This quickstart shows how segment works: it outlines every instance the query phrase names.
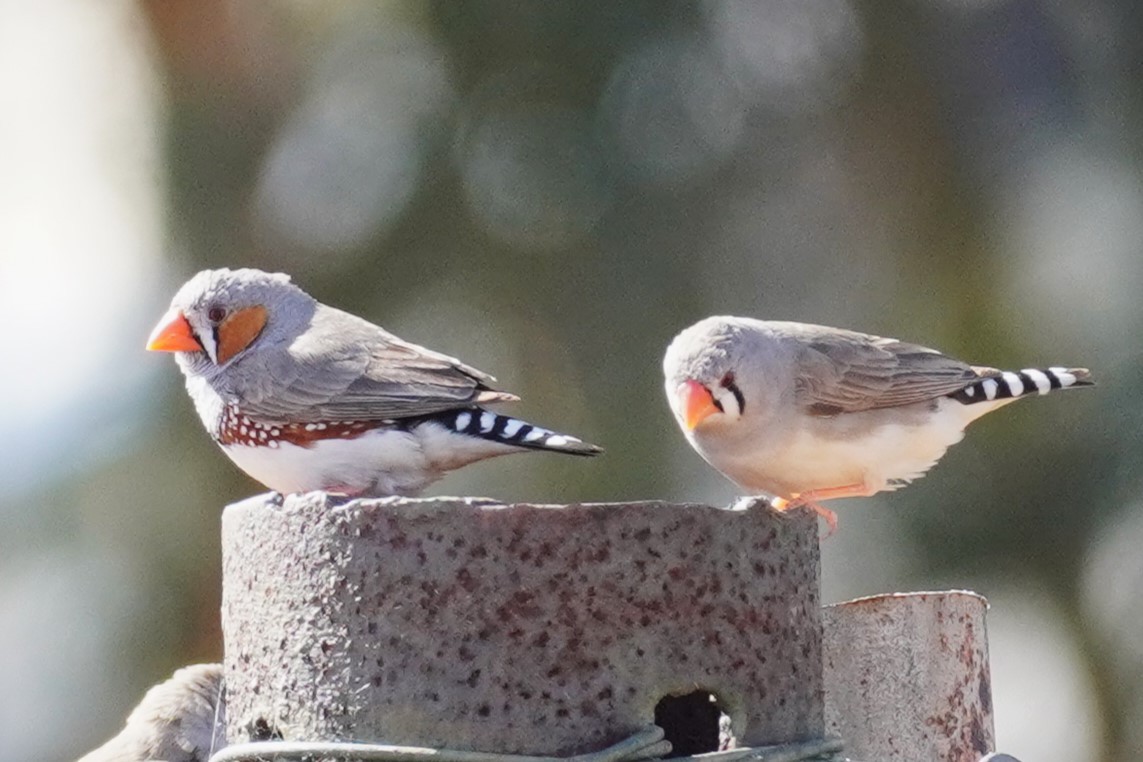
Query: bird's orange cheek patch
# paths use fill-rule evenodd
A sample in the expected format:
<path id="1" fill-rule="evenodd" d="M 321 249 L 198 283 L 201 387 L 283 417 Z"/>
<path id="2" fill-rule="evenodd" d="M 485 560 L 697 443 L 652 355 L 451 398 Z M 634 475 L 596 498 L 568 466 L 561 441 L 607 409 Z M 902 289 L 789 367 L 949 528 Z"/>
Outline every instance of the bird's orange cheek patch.
<path id="1" fill-rule="evenodd" d="M 265 326 L 267 318 L 266 308 L 256 305 L 238 311 L 229 316 L 218 327 L 218 338 L 217 361 L 220 366 L 250 345 L 260 334 Z"/>

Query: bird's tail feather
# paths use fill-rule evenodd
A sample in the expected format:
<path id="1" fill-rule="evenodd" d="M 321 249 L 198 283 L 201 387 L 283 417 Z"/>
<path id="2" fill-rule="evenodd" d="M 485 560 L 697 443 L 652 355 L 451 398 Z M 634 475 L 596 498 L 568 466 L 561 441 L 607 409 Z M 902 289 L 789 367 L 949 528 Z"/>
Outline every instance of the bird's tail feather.
<path id="1" fill-rule="evenodd" d="M 980 377 L 948 396 L 966 405 L 970 404 L 1013 399 L 1032 394 L 1046 394 L 1057 389 L 1095 385 L 1087 368 L 1052 367 L 1044 369 L 1026 369 L 1019 371 L 1001 371 L 989 368 L 977 368 Z"/>
<path id="2" fill-rule="evenodd" d="M 432 416 L 434 421 L 456 432 L 523 448 L 549 451 L 584 456 L 593 456 L 603 452 L 602 448 L 569 435 L 559 433 L 512 417 L 499 414 L 476 407 L 449 411 Z"/>

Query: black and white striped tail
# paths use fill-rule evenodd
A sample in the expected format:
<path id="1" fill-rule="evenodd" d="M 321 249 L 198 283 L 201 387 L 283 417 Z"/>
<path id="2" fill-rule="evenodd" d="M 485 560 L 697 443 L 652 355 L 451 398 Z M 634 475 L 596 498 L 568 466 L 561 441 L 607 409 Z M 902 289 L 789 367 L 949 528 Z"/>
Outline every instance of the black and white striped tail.
<path id="1" fill-rule="evenodd" d="M 602 448 L 574 437 L 537 426 L 518 419 L 474 407 L 443 412 L 426 418 L 455 432 L 524 448 L 551 451 L 583 456 L 592 456 L 603 452 Z"/>
<path id="2" fill-rule="evenodd" d="M 1045 369 L 1025 369 L 1017 372 L 1007 371 L 987 372 L 979 378 L 960 390 L 947 396 L 964 404 L 1011 399 L 1033 394 L 1046 394 L 1057 389 L 1063 389 L 1075 386 L 1089 386 L 1094 384 L 1087 369 L 1077 368 L 1052 367 Z"/>

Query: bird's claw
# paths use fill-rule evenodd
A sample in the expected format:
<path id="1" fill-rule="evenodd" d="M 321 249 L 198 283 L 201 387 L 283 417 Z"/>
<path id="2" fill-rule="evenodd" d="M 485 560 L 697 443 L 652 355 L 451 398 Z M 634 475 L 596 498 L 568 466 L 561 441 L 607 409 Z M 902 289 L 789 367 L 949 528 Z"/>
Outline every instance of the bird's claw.
<path id="1" fill-rule="evenodd" d="M 807 496 L 794 495 L 791 499 L 776 497 L 771 499 L 770 504 L 776 511 L 785 512 L 797 508 L 804 508 L 811 511 L 826 522 L 829 531 L 819 539 L 827 539 L 833 535 L 837 529 L 838 522 L 836 513 L 813 501 Z"/>

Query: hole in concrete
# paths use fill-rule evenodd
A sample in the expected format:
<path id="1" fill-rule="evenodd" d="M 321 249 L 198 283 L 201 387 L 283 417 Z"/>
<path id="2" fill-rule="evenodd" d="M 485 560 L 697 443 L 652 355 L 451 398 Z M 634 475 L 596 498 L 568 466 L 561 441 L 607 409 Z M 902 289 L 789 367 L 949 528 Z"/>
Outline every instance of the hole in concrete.
<path id="1" fill-rule="evenodd" d="M 654 709 L 654 722 L 663 729 L 667 740 L 672 744 L 672 751 L 667 757 L 679 757 L 735 748 L 729 721 L 729 717 L 715 695 L 706 690 L 697 690 L 681 696 L 667 696 L 660 700 Z"/>
<path id="2" fill-rule="evenodd" d="M 273 725 L 263 717 L 258 717 L 252 725 L 250 735 L 252 741 L 257 741 L 282 740 L 284 735 Z"/>

